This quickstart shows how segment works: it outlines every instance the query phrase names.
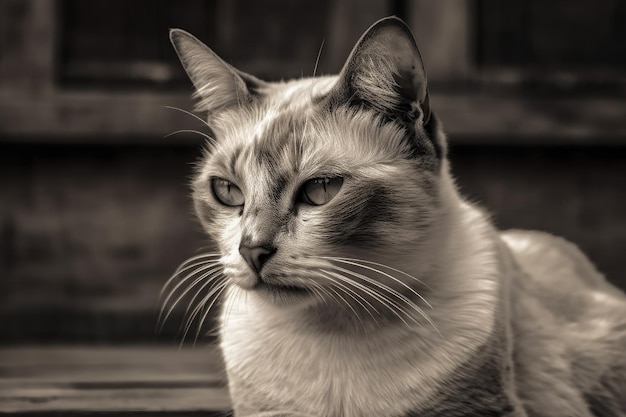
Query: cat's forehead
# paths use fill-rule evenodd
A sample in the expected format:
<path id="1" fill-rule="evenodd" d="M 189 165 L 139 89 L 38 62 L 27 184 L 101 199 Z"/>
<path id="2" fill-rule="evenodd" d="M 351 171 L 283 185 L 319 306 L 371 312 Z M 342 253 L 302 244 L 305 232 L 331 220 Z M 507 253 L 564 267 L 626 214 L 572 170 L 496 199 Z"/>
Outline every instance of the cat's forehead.
<path id="1" fill-rule="evenodd" d="M 230 142 L 240 144 L 250 143 L 264 136 L 266 130 L 280 126 L 287 121 L 293 127 L 298 116 L 314 113 L 317 99 L 326 95 L 335 83 L 337 77 L 324 77 L 295 80 L 287 82 L 267 83 L 258 91 L 259 97 L 252 105 L 236 107 L 222 114 L 213 120 L 213 128 Z"/>
<path id="2" fill-rule="evenodd" d="M 315 128 L 311 127 L 310 116 L 299 110 L 270 107 L 242 118 L 238 125 L 230 130 L 227 137 L 220 138 L 217 144 L 208 165 L 236 178 L 244 176 L 249 177 L 263 177 L 280 172 L 298 173 L 308 166 L 320 167 L 321 162 L 319 155 L 324 149 L 317 149 L 314 137 Z M 303 164 L 303 159 L 307 159 L 310 164 Z M 315 154 L 319 156 L 312 161 Z"/>
<path id="3" fill-rule="evenodd" d="M 230 164 L 230 170 L 241 171 L 232 168 L 251 168 L 257 165 L 270 169 L 287 165 L 302 169 L 327 168 L 338 165 L 348 166 L 374 164 L 381 161 L 388 161 L 396 159 L 402 155 L 404 144 L 402 140 L 403 132 L 394 125 L 382 125 L 366 113 L 355 113 L 348 111 L 332 111 L 322 108 L 315 109 L 270 109 L 253 117 L 244 117 L 223 137 L 219 138 L 215 147 L 213 161 L 240 160 L 240 165 Z"/>
<path id="4" fill-rule="evenodd" d="M 295 109 L 308 107 L 314 98 L 326 95 L 337 81 L 337 76 L 326 76 L 328 77 L 306 78 L 277 83 L 269 83 L 261 92 L 263 93 L 265 102 L 274 108 L 281 109 Z"/>
<path id="5" fill-rule="evenodd" d="M 217 141 L 208 165 L 232 176 L 248 175 L 252 172 L 286 170 L 293 173 L 298 172 L 303 175 L 328 174 L 361 165 L 374 164 L 396 158 L 403 153 L 402 131 L 396 126 L 381 123 L 372 113 L 347 108 L 341 109 L 330 109 L 320 103 L 320 97 L 324 97 L 333 86 L 336 80 L 332 77 L 317 79 L 308 79 L 269 85 L 261 92 L 264 98 L 253 106 L 234 109 L 225 114 L 217 123 Z"/>

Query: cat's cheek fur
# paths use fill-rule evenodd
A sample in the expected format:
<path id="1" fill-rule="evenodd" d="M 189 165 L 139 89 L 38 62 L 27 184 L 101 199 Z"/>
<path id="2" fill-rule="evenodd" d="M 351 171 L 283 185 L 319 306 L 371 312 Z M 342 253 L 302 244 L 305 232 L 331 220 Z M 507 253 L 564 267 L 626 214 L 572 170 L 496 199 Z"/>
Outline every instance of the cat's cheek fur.
<path id="1" fill-rule="evenodd" d="M 326 238 L 326 245 L 378 250 L 392 250 L 396 252 L 411 251 L 414 245 L 419 242 L 423 233 L 431 224 L 439 205 L 436 197 L 427 195 L 414 178 L 419 177 L 418 173 L 408 171 L 405 175 L 396 175 L 394 180 L 372 181 L 360 185 L 358 189 L 349 191 L 327 212 L 323 222 L 319 228 Z"/>

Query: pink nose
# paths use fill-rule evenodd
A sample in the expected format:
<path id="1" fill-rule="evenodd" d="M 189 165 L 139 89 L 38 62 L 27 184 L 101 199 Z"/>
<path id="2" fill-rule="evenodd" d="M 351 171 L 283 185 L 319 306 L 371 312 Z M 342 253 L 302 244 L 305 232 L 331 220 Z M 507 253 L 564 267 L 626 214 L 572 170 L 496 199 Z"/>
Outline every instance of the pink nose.
<path id="1" fill-rule="evenodd" d="M 255 246 L 257 247 L 240 246 L 239 251 L 242 256 L 255 273 L 259 273 L 263 266 L 270 257 L 276 252 L 276 248 L 268 246 Z"/>

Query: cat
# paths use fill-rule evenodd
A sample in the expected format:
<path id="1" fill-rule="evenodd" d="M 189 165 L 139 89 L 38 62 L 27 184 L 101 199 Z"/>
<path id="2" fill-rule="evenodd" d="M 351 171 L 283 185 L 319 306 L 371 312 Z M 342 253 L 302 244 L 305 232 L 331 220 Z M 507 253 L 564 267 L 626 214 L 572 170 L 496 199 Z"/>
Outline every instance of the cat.
<path id="1" fill-rule="evenodd" d="M 219 337 L 235 416 L 449 416 L 610 417 L 626 416 L 626 296 L 610 284 L 572 243 L 539 231 L 497 231 L 485 211 L 461 197 L 451 175 L 442 125 L 431 108 L 423 62 L 411 31 L 399 18 L 389 17 L 376 22 L 361 37 L 338 75 L 268 83 L 231 66 L 193 36 L 176 28 L 169 35 L 183 66 L 196 89 L 197 110 L 204 113 L 211 133 L 192 184 L 195 209 L 203 228 L 216 245 L 216 251 L 189 258 L 175 276 L 180 282 L 166 285 L 169 310 L 191 291 L 196 292 L 188 307 L 193 319 L 220 304 Z"/>

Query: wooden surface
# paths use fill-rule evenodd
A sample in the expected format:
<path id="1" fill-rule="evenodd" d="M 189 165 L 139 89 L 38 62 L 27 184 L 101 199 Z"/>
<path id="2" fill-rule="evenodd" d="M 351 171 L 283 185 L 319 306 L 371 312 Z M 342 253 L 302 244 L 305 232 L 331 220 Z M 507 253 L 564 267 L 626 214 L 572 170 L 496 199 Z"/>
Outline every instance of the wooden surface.
<path id="1" fill-rule="evenodd" d="M 516 143 L 587 144 L 623 144 L 626 136 L 626 101 L 622 71 L 599 77 L 604 89 L 590 96 L 572 95 L 573 85 L 586 81 L 564 73 L 546 81 L 557 89 L 548 95 L 534 95 L 523 86 L 524 76 L 516 71 L 499 75 L 505 79 L 499 81 L 471 63 L 472 35 L 474 31 L 468 1 L 444 0 L 437 2 L 413 2 L 410 16 L 420 42 L 431 85 L 432 108 L 444 123 L 446 130 L 458 142 L 504 144 Z M 57 42 L 61 45 L 58 8 L 61 1 L 12 0 L 0 2 L 0 47 L 0 91 L 0 142 L 108 144 L 130 143 L 151 145 L 199 143 L 189 134 L 160 141 L 161 137 L 179 129 L 202 129 L 202 125 L 183 113 L 162 108 L 172 105 L 189 111 L 192 107 L 191 89 L 166 91 L 156 85 L 147 90 L 100 88 L 71 88 L 58 82 Z M 266 28 L 283 27 L 282 23 L 265 22 L 251 32 L 244 31 L 240 19 L 230 20 L 239 10 L 225 11 L 219 29 L 221 38 L 234 42 L 230 54 L 234 64 L 262 78 L 266 74 L 278 79 L 311 74 L 319 47 L 325 36 L 316 30 L 328 23 L 324 49 L 317 74 L 337 73 L 362 32 L 379 17 L 395 13 L 390 2 L 344 0 L 334 2 L 328 13 L 316 15 L 320 24 L 300 27 L 294 38 L 286 40 Z M 457 88 L 440 91 L 436 82 L 472 81 L 476 88 L 467 91 Z M 503 83 L 517 86 L 513 92 L 502 94 L 501 88 Z M 161 47 L 170 51 L 169 41 L 163 32 Z M 225 50 L 218 52 L 230 62 L 228 45 L 223 45 Z M 274 53 L 276 49 L 286 54 L 279 60 Z M 292 13 L 303 14 L 299 3 Z M 127 34 L 129 45 L 138 40 Z M 247 40 L 256 33 L 254 43 Z M 288 20 L 284 10 L 281 19 Z"/>
<path id="2" fill-rule="evenodd" d="M 195 415 L 219 415 L 224 413 L 215 413 L 230 408 L 222 365 L 218 353 L 214 347 L 178 348 L 174 347 L 134 346 L 130 347 L 0 347 L 0 415 L 34 416 L 39 415 L 152 415 L 182 416 Z"/>

